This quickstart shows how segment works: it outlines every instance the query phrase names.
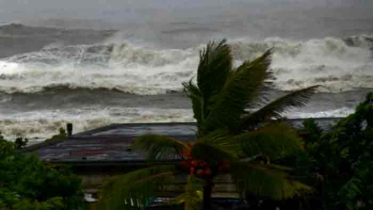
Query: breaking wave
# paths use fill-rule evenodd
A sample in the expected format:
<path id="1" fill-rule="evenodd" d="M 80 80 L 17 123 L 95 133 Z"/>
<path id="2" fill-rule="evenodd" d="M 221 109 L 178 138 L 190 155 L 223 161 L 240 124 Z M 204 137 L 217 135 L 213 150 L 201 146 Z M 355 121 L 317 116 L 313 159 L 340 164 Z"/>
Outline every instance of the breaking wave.
<path id="1" fill-rule="evenodd" d="M 277 38 L 271 38 L 267 39 L 263 42 L 249 42 L 240 40 L 232 43 L 234 55 L 238 60 L 253 59 L 270 48 L 273 48 L 273 57 L 272 68 L 276 79 L 274 83 L 275 88 L 281 90 L 288 91 L 315 85 L 322 85 L 321 91 L 326 92 L 339 92 L 352 90 L 360 88 L 373 88 L 373 36 L 356 36 L 343 39 L 339 39 L 330 37 L 322 39 L 315 39 L 302 42 L 298 42 Z"/>
<path id="2" fill-rule="evenodd" d="M 77 88 L 98 89 L 102 88 L 107 89 L 113 89 L 129 93 L 149 95 L 165 93 L 170 90 L 176 90 L 180 89 L 181 82 L 188 80 L 193 76 L 196 62 L 195 52 L 191 50 L 162 50 L 148 49 L 128 43 L 121 44 L 69 46 L 56 48 L 50 48 L 35 52 L 17 55 L 0 61 L 0 78 L 1 82 L 0 91 L 8 93 L 20 92 L 29 93 L 44 91 L 46 87 L 57 87 L 64 86 L 72 89 Z"/>
<path id="3" fill-rule="evenodd" d="M 196 76 L 196 69 L 198 62 L 198 52 L 202 46 L 185 49 L 160 49 L 147 47 L 127 42 L 121 43 L 108 43 L 92 45 L 66 46 L 60 45 L 49 45 L 40 51 L 16 55 L 5 59 L 0 60 L 0 92 L 13 93 L 17 92 L 28 93 L 40 92 L 52 87 L 66 87 L 72 89 L 80 88 L 117 90 L 128 93 L 147 95 L 166 93 L 168 91 L 181 91 L 181 83 L 187 81 Z M 278 38 L 268 38 L 262 41 L 254 41 L 247 38 L 243 39 L 231 40 L 234 57 L 238 63 L 246 59 L 253 59 L 268 49 L 273 48 L 273 58 L 272 67 L 275 77 L 274 88 L 281 90 L 293 90 L 313 85 L 322 85 L 321 91 L 328 92 L 338 92 L 351 90 L 359 88 L 373 88 L 373 61 L 372 56 L 373 36 L 361 35 L 342 39 L 329 37 L 322 39 L 316 39 L 305 41 L 295 41 Z"/>
<path id="4" fill-rule="evenodd" d="M 21 136 L 29 138 L 31 144 L 44 140 L 58 133 L 59 128 L 64 128 L 67 123 L 74 123 L 74 133 L 81 132 L 100 127 L 115 123 L 141 123 L 164 122 L 194 122 L 193 114 L 191 109 L 184 109 L 134 108 L 110 107 L 103 109 L 99 107 L 86 107 L 78 109 L 30 111 L 9 115 L 0 115 L 0 126 L 2 134 L 10 139 L 14 139 Z M 350 108 L 343 108 L 335 110 L 323 111 L 304 113 L 306 112 L 294 112 L 285 114 L 289 119 L 294 118 L 323 118 L 344 117 L 354 111 Z"/>
<path id="5" fill-rule="evenodd" d="M 161 122 L 190 122 L 194 121 L 191 110 L 187 109 L 153 109 L 133 108 L 109 107 L 104 109 L 97 107 L 84 107 L 86 108 L 62 110 L 46 110 L 25 112 L 9 115 L 0 115 L 0 123 L 1 133 L 9 139 L 14 139 L 21 136 L 29 138 L 31 144 L 40 141 L 42 141 L 58 133 L 59 128 L 65 128 L 66 123 L 74 123 L 74 133 L 76 133 L 104 126 L 115 123 L 138 123 Z"/>

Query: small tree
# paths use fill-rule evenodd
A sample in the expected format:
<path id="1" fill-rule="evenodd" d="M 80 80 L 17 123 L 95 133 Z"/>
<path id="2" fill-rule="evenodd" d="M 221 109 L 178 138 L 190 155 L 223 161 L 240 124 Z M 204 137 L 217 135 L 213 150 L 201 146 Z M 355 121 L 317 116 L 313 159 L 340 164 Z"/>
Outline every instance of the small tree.
<path id="1" fill-rule="evenodd" d="M 0 210 L 11 210 L 81 210 L 86 209 L 83 192 L 81 188 L 81 180 L 65 167 L 58 167 L 45 163 L 35 155 L 25 155 L 16 152 L 20 145 L 5 140 L 0 134 Z"/>
<path id="2" fill-rule="evenodd" d="M 307 157 L 299 156 L 297 160 L 302 162 L 302 164 L 294 165 L 297 170 L 298 175 L 307 176 L 317 173 L 323 182 L 316 181 L 317 195 L 321 199 L 311 202 L 314 209 L 364 210 L 373 209 L 373 128 L 373 93 L 369 93 L 364 101 L 357 106 L 355 112 L 342 119 L 329 130 L 324 131 L 318 127 L 316 123 L 312 120 L 305 121 L 302 132 L 305 134 L 306 150 L 305 150 Z M 292 160 L 296 160 L 295 156 Z"/>
<path id="3" fill-rule="evenodd" d="M 175 179 L 175 174 L 188 174 L 188 179 L 185 193 L 171 200 L 168 204 L 184 204 L 185 209 L 212 209 L 211 198 L 215 176 L 229 174 L 235 182 L 241 195 L 249 193 L 279 199 L 286 199 L 298 194 L 303 190 L 311 190 L 307 186 L 293 179 L 289 175 L 290 169 L 272 164 L 271 161 L 290 154 L 302 148 L 302 141 L 291 127 L 282 121 L 281 113 L 289 108 L 304 105 L 317 87 L 311 87 L 291 93 L 267 104 L 258 110 L 253 112 L 247 109 L 257 104 L 266 102 L 263 92 L 268 84 L 271 73 L 269 69 L 271 51 L 266 52 L 258 58 L 252 61 L 246 61 L 237 68 L 233 68 L 231 51 L 229 45 L 224 40 L 218 43 L 210 42 L 205 49 L 201 51 L 197 75 L 197 85 L 191 81 L 183 84 L 186 92 L 192 102 L 194 117 L 197 122 L 197 140 L 193 142 L 187 142 L 160 135 L 147 135 L 137 138 L 132 147 L 147 150 L 149 160 L 161 160 L 165 158 L 171 158 L 180 160 L 178 164 L 173 163 L 143 169 L 120 176 L 106 183 L 98 205 L 98 209 L 120 209 L 145 208 L 150 198 L 165 187 L 165 183 Z M 273 118 L 279 121 L 272 122 Z"/>

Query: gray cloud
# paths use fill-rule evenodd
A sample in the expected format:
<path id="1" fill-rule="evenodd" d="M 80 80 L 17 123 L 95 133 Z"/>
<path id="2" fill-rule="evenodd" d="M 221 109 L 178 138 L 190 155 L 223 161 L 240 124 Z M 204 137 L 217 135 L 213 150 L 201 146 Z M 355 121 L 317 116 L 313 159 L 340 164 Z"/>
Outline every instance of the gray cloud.
<path id="1" fill-rule="evenodd" d="M 184 16 L 183 11 L 190 16 L 196 15 L 199 16 L 200 9 L 209 9 L 217 13 L 227 11 L 231 8 L 240 8 L 244 7 L 248 10 L 254 8 L 258 5 L 262 5 L 270 8 L 287 7 L 291 4 L 296 5 L 316 5 L 320 3 L 332 4 L 338 4 L 338 2 L 348 2 L 352 0 L 315 0 L 311 1 L 303 0 L 217 0 L 62 0 L 0 0 L 0 22 L 19 21 L 30 19 L 47 18 L 89 18 L 119 20 L 121 18 L 130 18 L 145 19 L 149 16 L 156 18 L 159 16 L 167 16 L 168 13 L 179 13 Z M 370 0 L 354 0 L 354 2 L 358 1 L 362 4 Z M 162 12 L 166 14 L 155 14 Z"/>
<path id="2" fill-rule="evenodd" d="M 248 34 L 260 36 L 280 36 L 287 35 L 297 37 L 363 33 L 369 29 L 373 20 L 373 0 L 367 0 L 241 0 L 0 0 L 0 23 L 19 22 L 34 25 L 45 26 L 79 27 L 85 26 L 96 28 L 118 28 L 127 31 L 131 36 L 138 37 L 139 35 L 164 40 L 165 34 L 178 34 L 174 36 L 179 38 L 186 27 L 184 23 L 188 23 L 188 28 L 191 32 L 187 34 L 187 38 L 192 37 L 192 33 L 202 33 L 204 38 L 210 35 L 223 36 L 231 35 L 244 36 Z"/>

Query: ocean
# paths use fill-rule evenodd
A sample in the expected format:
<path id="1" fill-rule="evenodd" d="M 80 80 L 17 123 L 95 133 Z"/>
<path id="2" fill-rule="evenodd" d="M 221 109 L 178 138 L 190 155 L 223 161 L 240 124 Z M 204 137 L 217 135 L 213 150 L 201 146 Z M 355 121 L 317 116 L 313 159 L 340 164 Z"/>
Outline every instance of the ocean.
<path id="1" fill-rule="evenodd" d="M 47 12 L 44 18 L 18 18 L 15 25 L 10 18 L 0 28 L 0 129 L 3 135 L 12 138 L 19 136 L 27 137 L 34 143 L 45 139 L 56 133 L 69 122 L 74 123 L 74 133 L 114 123 L 145 122 L 194 122 L 190 101 L 183 93 L 181 83 L 195 78 L 200 51 L 209 40 L 227 38 L 232 49 L 236 66 L 246 59 L 252 59 L 272 47 L 274 52 L 271 67 L 275 77 L 269 98 L 275 98 L 288 92 L 313 85 L 322 85 L 305 107 L 293 109 L 283 115 L 289 118 L 329 117 L 342 117 L 348 115 L 373 87 L 373 18 L 371 1 L 358 0 L 353 2 L 345 0 L 334 1 L 318 0 L 312 3 L 300 0 L 263 1 L 205 1 L 201 3 L 178 0 L 163 4 L 145 3 L 119 8 L 104 8 L 101 13 L 93 18 L 81 13 L 81 17 L 77 18 L 60 15 L 57 19 Z"/>

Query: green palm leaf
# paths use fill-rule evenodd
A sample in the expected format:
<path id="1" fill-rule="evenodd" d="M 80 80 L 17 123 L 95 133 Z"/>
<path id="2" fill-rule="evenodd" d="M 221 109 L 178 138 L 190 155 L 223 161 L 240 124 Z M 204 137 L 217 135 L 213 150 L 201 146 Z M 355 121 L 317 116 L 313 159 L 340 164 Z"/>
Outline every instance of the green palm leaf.
<path id="1" fill-rule="evenodd" d="M 198 66 L 197 75 L 197 83 L 198 87 L 202 94 L 206 103 L 204 108 L 207 112 L 207 106 L 210 101 L 210 97 L 214 96 L 216 94 L 220 93 L 224 86 L 227 79 L 229 73 L 232 67 L 232 58 L 231 51 L 229 46 L 226 42 L 226 40 L 222 40 L 220 43 L 212 42 L 208 43 L 206 48 L 200 52 L 200 61 Z"/>
<path id="2" fill-rule="evenodd" d="M 176 170 L 175 166 L 171 165 L 167 165 L 165 166 L 156 166 L 135 171 L 111 179 L 104 184 L 99 201 L 96 206 L 96 210 L 115 210 L 138 209 L 144 209 L 150 203 L 150 198 L 158 192 L 162 191 L 170 181 L 174 180 L 174 174 Z"/>
<path id="3" fill-rule="evenodd" d="M 183 205 L 186 201 L 186 194 L 184 193 L 176 197 L 170 199 L 160 204 L 159 206 L 175 206 L 174 210 L 175 209 L 182 209 L 180 208 L 176 208 L 181 206 L 179 205 Z"/>
<path id="4" fill-rule="evenodd" d="M 187 144 L 176 139 L 166 136 L 152 134 L 149 134 L 141 136 L 135 140 L 131 147 L 135 149 L 142 149 L 146 151 L 148 159 L 153 160 L 158 159 L 162 159 L 166 158 L 171 159 L 180 158 L 179 154 L 180 154 L 188 147 Z"/>
<path id="5" fill-rule="evenodd" d="M 193 110 L 194 116 L 197 122 L 197 128 L 204 120 L 204 100 L 203 96 L 201 92 L 196 85 L 193 84 L 192 81 L 187 82 L 183 83 L 184 89 L 184 90 L 187 94 L 187 96 L 191 99 L 192 103 Z"/>
<path id="6" fill-rule="evenodd" d="M 241 119 L 240 126 L 242 130 L 248 130 L 246 129 L 252 130 L 261 123 L 273 119 L 280 119 L 282 118 L 281 114 L 290 108 L 304 106 L 308 102 L 310 98 L 314 93 L 318 86 L 312 86 L 286 95 L 270 103 L 259 110 Z"/>
<path id="7" fill-rule="evenodd" d="M 185 210 L 202 210 L 203 195 L 203 191 L 204 181 L 193 176 L 189 176 L 188 181 L 186 188 L 185 195 Z"/>
<path id="8" fill-rule="evenodd" d="M 241 143 L 243 152 L 247 157 L 254 157 L 260 155 L 273 159 L 279 158 L 288 155 L 293 154 L 303 148 L 303 141 L 298 135 L 296 131 L 286 123 L 274 123 L 266 126 L 255 131 L 245 133 L 234 137 L 232 141 L 237 141 Z"/>
<path id="9" fill-rule="evenodd" d="M 285 168 L 274 165 L 261 164 L 257 163 L 245 163 L 241 162 L 239 163 L 233 163 L 231 166 L 231 173 L 232 177 L 235 181 L 241 193 L 246 194 L 253 194 L 259 196 L 269 197 L 273 199 L 280 200 L 287 199 L 299 194 L 303 192 L 307 192 L 311 191 L 311 188 L 307 186 L 296 180 L 292 180 L 289 174 L 289 170 Z"/>
<path id="10" fill-rule="evenodd" d="M 206 162 L 210 165 L 213 166 L 220 162 L 234 159 L 236 157 L 235 156 L 219 148 L 212 145 L 210 145 L 206 143 L 199 142 L 192 146 L 191 156 L 193 159 L 202 160 Z"/>
<path id="11" fill-rule="evenodd" d="M 255 100 L 257 93 L 263 85 L 264 82 L 269 76 L 268 68 L 270 63 L 270 58 L 271 52 L 267 51 L 266 53 L 257 59 L 251 62 L 244 62 L 231 77 L 220 94 L 214 98 L 214 103 L 209 114 L 204 123 L 203 133 L 207 134 L 209 132 L 221 128 L 229 128 L 229 130 L 237 130 L 241 116 L 246 112 L 244 110 L 248 103 Z"/>
<path id="12" fill-rule="evenodd" d="M 197 144 L 201 143 L 207 145 L 208 145 L 218 150 L 222 153 L 227 154 L 224 156 L 230 157 L 227 159 L 231 159 L 238 158 L 242 153 L 242 149 L 241 142 L 233 138 L 233 135 L 226 129 L 218 129 L 201 138 L 197 139 Z"/>
<path id="13" fill-rule="evenodd" d="M 188 176 L 187 185 L 186 183 L 185 193 L 182 194 L 163 203 L 159 205 L 162 206 L 174 206 L 173 209 L 180 209 L 179 207 L 184 204 L 184 210 L 201 210 L 202 208 L 203 196 L 203 191 L 204 181 L 193 176 Z"/>

